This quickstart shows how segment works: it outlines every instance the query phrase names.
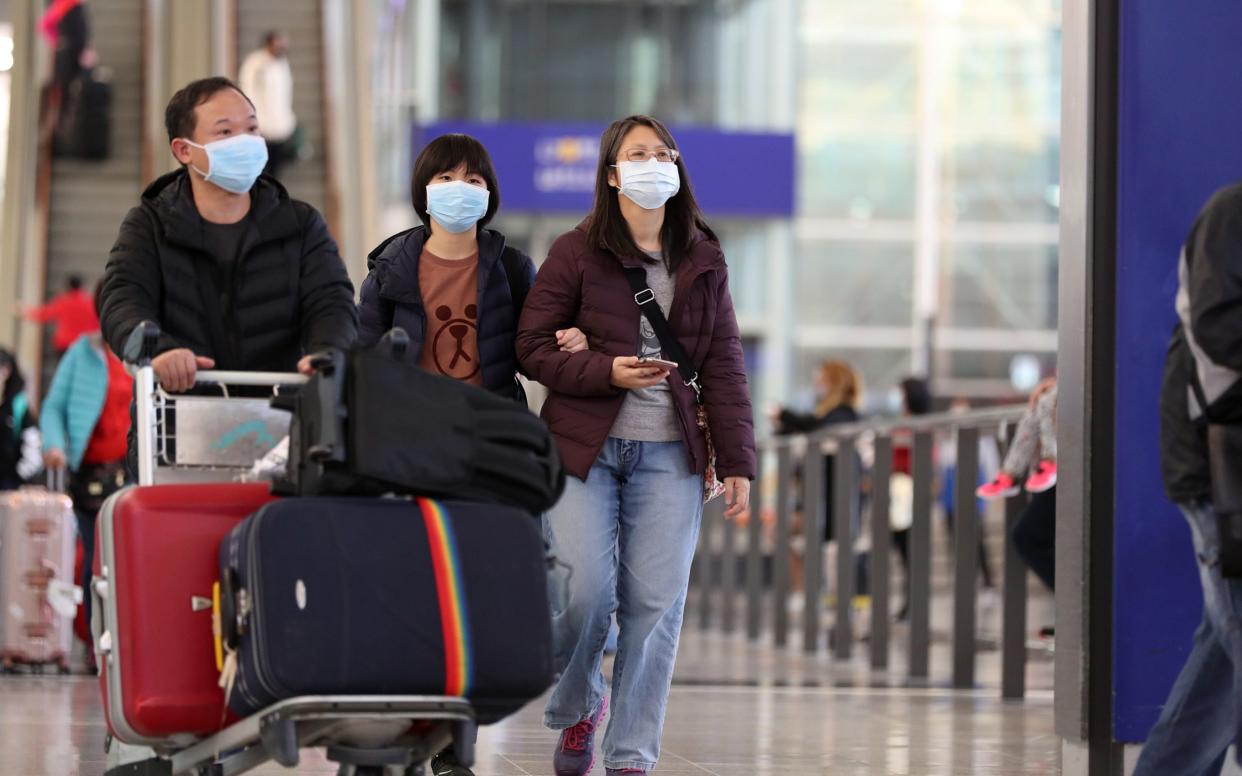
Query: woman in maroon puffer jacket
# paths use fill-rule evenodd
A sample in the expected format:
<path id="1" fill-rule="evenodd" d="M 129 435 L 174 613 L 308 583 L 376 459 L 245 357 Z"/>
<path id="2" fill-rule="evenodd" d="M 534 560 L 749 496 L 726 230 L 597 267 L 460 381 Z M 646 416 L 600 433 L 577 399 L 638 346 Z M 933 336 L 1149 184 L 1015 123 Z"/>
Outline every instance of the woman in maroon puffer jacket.
<path id="1" fill-rule="evenodd" d="M 602 137 L 594 210 L 585 222 L 556 241 L 527 299 L 519 325 L 517 351 L 524 370 L 551 391 L 543 410 L 571 477 L 561 501 L 544 519 L 555 556 L 571 567 L 568 601 L 554 603 L 554 628 L 561 677 L 547 706 L 545 724 L 563 732 L 554 757 L 557 776 L 584 776 L 594 761 L 594 733 L 608 706 L 600 663 L 612 612 L 616 612 L 620 629 L 612 692 L 613 714 L 602 749 L 608 773 L 648 773 L 656 764 L 692 560 L 701 520 L 704 475 L 710 465 L 706 435 L 697 423 L 697 395 L 677 371 L 639 362 L 641 357 L 672 359 L 639 307 L 624 268 L 643 268 L 651 291 L 695 369 L 716 453 L 715 471 L 725 484 L 729 518 L 745 511 L 756 464 L 752 415 L 740 339 L 719 243 L 701 216 L 672 135 L 657 120 L 637 115 L 614 123 Z M 572 326 L 587 334 L 589 351 L 563 353 L 559 342 Z"/>

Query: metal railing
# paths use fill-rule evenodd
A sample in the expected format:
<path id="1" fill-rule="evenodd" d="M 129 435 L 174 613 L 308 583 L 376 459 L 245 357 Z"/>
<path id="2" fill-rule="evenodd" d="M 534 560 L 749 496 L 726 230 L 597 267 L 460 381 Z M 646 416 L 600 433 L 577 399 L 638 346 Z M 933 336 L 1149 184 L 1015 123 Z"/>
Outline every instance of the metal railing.
<path id="1" fill-rule="evenodd" d="M 933 517 L 937 483 L 936 439 L 947 437 L 956 439 L 955 512 L 949 550 L 953 571 L 952 629 L 952 687 L 974 689 L 979 648 L 977 614 L 980 533 L 977 489 L 980 438 L 995 437 L 1002 452 L 1013 428 L 1027 409 L 1025 404 L 984 410 L 838 425 L 809 434 L 776 437 L 761 441 L 751 520 L 743 524 L 725 521 L 718 503 L 707 509 L 692 583 L 700 628 L 719 627 L 724 633 L 736 633 L 742 604 L 746 637 L 757 642 L 769 628 L 775 646 L 787 646 L 795 617 L 788 604 L 791 587 L 790 551 L 793 538 L 796 468 L 801 469 L 802 535 L 806 539 L 801 582 L 807 602 L 800 613 L 802 648 L 817 653 L 824 630 L 819 592 L 826 589 L 836 594 L 830 646 L 834 659 L 850 660 L 857 640 L 854 628 L 855 541 L 862 530 L 869 531 L 871 617 L 866 637 L 872 669 L 888 670 L 893 636 L 890 581 L 891 560 L 890 489 L 895 438 L 910 448 L 913 494 L 909 549 L 908 631 L 909 679 L 913 685 L 930 681 Z M 1006 499 L 1000 633 L 1002 698 L 1019 700 L 1026 693 L 1028 570 L 1008 540 L 1026 502 L 1022 496 Z M 837 556 L 835 580 L 824 580 L 824 556 L 818 549 L 827 519 L 832 521 Z M 833 455 L 833 505 L 824 504 L 825 455 Z M 861 521 L 855 520 L 864 474 L 871 485 Z M 858 451 L 869 446 L 874 452 L 869 472 L 860 471 Z M 774 509 L 770 526 L 760 518 L 765 503 Z"/>

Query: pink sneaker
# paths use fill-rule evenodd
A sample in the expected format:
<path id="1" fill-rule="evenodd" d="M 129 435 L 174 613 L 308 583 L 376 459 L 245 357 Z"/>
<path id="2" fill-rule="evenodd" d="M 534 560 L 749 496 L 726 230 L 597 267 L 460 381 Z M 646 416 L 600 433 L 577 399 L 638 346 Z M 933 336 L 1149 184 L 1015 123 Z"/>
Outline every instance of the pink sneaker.
<path id="1" fill-rule="evenodd" d="M 1011 497 L 1018 494 L 1021 489 L 1013 477 L 1007 473 L 1001 471 L 994 480 L 979 487 L 976 491 L 977 497 L 987 500 L 993 500 Z"/>
<path id="2" fill-rule="evenodd" d="M 1025 488 L 1031 494 L 1046 492 L 1055 486 L 1057 481 L 1057 466 L 1054 460 L 1045 459 L 1039 462 L 1034 473 L 1028 478 Z"/>

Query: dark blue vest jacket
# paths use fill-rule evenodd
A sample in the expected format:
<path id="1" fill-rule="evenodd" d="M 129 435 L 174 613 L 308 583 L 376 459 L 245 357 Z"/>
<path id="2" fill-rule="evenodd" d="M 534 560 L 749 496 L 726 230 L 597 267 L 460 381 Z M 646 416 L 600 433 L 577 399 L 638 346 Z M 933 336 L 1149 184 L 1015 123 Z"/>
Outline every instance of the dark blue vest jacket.
<path id="1" fill-rule="evenodd" d="M 513 298 L 515 290 L 521 297 L 533 282 L 535 271 L 531 258 L 517 251 L 510 262 L 501 260 L 506 247 L 504 236 L 496 230 L 479 231 L 478 305 L 477 338 L 484 387 L 498 394 L 518 399 L 523 395 L 515 378 L 518 368 L 514 345 L 520 308 Z M 362 285 L 359 306 L 360 325 L 358 343 L 363 346 L 372 346 L 392 327 L 399 326 L 409 334 L 414 359 L 418 358 L 426 338 L 427 316 L 419 284 L 419 260 L 429 232 L 421 226 L 397 234 L 387 239 L 370 253 L 368 263 L 369 273 Z M 518 268 L 524 276 L 510 280 L 505 264 Z"/>

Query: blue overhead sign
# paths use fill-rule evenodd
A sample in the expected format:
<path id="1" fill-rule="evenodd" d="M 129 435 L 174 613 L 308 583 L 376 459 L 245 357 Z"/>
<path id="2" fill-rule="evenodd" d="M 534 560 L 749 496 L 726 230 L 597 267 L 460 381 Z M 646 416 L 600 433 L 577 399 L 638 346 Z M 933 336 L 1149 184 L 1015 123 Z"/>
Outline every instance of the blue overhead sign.
<path id="1" fill-rule="evenodd" d="M 497 169 L 503 210 L 511 212 L 586 213 L 591 207 L 594 191 L 599 142 L 606 125 L 460 122 L 451 121 L 413 127 L 412 143 L 415 157 L 430 140 L 447 133 L 465 133 L 478 139 L 488 148 Z M 696 196 L 705 213 L 714 217 L 788 218 L 794 215 L 795 171 L 794 139 L 792 134 L 726 132 L 714 129 L 671 127 L 693 181 Z"/>

